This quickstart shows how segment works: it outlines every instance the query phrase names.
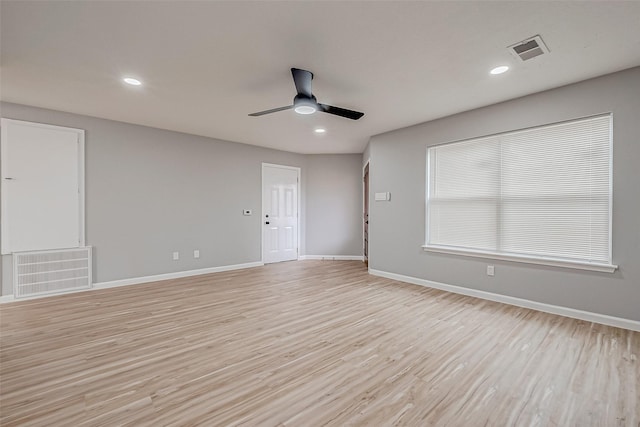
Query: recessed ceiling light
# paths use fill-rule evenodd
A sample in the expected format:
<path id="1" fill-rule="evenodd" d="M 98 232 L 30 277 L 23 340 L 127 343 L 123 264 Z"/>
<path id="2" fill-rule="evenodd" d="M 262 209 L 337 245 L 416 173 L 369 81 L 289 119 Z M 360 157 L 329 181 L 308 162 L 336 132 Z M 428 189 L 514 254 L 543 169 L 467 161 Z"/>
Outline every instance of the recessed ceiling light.
<path id="1" fill-rule="evenodd" d="M 322 128 L 317 128 L 313 131 L 316 133 L 321 134 L 326 132 L 326 129 Z"/>
<path id="2" fill-rule="evenodd" d="M 138 86 L 142 85 L 142 82 L 134 78 L 128 77 L 126 77 L 122 80 L 129 85 Z"/>
<path id="3" fill-rule="evenodd" d="M 509 70 L 509 67 L 504 65 L 503 66 L 499 66 L 495 68 L 493 68 L 490 72 L 490 74 L 495 75 L 501 74 Z"/>

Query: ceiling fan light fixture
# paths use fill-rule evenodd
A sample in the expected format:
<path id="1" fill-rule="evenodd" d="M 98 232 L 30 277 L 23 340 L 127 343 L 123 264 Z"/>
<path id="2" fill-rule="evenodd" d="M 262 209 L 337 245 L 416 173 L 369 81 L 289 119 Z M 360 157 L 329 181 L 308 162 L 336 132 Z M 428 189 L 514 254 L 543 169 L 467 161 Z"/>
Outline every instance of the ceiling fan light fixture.
<path id="1" fill-rule="evenodd" d="M 299 105 L 294 108 L 295 113 L 306 115 L 315 113 L 318 109 L 314 106 L 310 105 Z"/>
<path id="2" fill-rule="evenodd" d="M 294 110 L 296 113 L 306 115 L 315 113 L 318 109 L 318 106 L 314 96 L 312 95 L 309 97 L 298 94 L 294 99 Z"/>

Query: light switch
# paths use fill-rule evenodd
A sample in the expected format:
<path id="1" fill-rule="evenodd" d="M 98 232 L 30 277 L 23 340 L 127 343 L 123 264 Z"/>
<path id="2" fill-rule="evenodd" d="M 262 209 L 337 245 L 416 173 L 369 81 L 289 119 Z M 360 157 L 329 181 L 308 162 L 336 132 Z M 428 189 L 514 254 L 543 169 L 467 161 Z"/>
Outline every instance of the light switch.
<path id="1" fill-rule="evenodd" d="M 200 254 L 199 250 L 194 250 L 193 255 L 194 259 L 196 259 L 200 258 Z"/>
<path id="2" fill-rule="evenodd" d="M 175 251 L 177 252 L 173 252 L 173 260 L 179 260 L 179 252 Z"/>
<path id="3" fill-rule="evenodd" d="M 376 192 L 375 195 L 375 201 L 389 201 L 390 199 L 390 193 L 388 192 Z"/>
<path id="4" fill-rule="evenodd" d="M 490 276 L 494 276 L 495 270 L 493 265 L 488 265 L 487 268 L 487 275 Z"/>

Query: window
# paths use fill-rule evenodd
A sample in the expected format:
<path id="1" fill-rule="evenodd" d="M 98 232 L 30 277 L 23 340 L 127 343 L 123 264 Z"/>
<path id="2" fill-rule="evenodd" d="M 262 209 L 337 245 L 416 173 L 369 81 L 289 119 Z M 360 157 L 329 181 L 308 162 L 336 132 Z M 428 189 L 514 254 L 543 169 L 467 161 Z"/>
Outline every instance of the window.
<path id="1" fill-rule="evenodd" d="M 612 272 L 616 268 L 611 261 L 611 114 L 592 117 L 431 147 L 428 149 L 426 250 L 521 261 Z"/>

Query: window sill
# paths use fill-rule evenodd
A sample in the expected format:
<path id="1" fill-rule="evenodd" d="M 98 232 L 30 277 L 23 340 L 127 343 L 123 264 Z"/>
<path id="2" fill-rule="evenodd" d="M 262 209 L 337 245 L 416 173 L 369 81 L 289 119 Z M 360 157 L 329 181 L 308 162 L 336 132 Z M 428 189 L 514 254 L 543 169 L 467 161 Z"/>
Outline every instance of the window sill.
<path id="1" fill-rule="evenodd" d="M 468 250 L 448 247 L 422 245 L 423 251 L 475 257 L 517 262 L 541 265 L 593 271 L 612 273 L 619 267 L 617 265 L 609 264 L 580 262 L 549 258 L 499 254 L 488 252 Z"/>

